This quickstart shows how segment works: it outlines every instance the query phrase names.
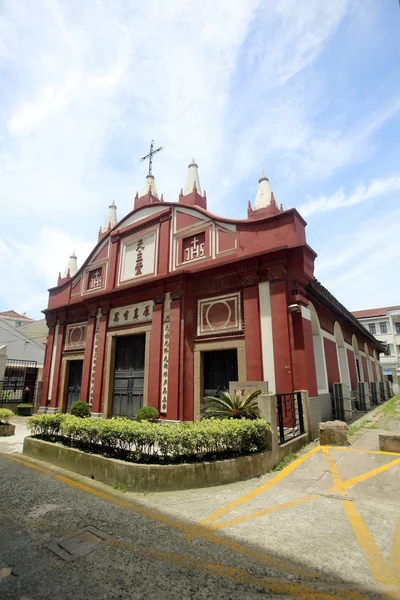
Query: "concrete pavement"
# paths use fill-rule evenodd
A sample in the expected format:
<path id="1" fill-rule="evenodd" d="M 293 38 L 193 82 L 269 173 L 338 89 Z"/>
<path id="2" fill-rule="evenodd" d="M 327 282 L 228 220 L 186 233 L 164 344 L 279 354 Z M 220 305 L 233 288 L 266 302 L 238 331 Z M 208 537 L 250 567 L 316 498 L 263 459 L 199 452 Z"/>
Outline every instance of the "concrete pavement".
<path id="1" fill-rule="evenodd" d="M 380 421 L 378 429 L 355 428 L 354 446 L 345 448 L 321 448 L 313 443 L 284 469 L 255 480 L 214 488 L 144 495 L 123 493 L 70 473 L 25 459 L 15 453 L 0 458 L 0 598 L 25 600 L 97 598 L 101 599 L 128 598 L 194 598 L 255 598 L 262 594 L 269 598 L 355 599 L 370 598 L 400 599 L 400 456 L 356 447 L 365 434 L 377 434 L 384 422 Z M 56 543 L 73 552 L 81 552 L 81 557 L 67 562 L 53 551 Z M 386 415 L 391 429 L 397 417 L 398 402 Z M 98 537 L 92 530 L 81 532 L 89 526 L 98 529 Z M 88 544 L 94 547 L 87 555 Z"/>

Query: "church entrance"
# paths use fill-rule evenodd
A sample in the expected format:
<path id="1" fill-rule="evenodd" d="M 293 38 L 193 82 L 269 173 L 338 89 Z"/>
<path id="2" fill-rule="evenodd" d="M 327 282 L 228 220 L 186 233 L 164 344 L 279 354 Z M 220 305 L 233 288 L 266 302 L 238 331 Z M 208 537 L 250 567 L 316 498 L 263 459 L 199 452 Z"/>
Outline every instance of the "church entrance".
<path id="1" fill-rule="evenodd" d="M 118 336 L 116 340 L 112 411 L 112 416 L 121 416 L 131 418 L 135 417 L 137 411 L 143 404 L 145 366 L 145 334 L 127 336 Z"/>
<path id="2" fill-rule="evenodd" d="M 222 391 L 229 389 L 229 381 L 238 381 L 238 370 L 237 349 L 227 349 L 221 350 L 204 352 L 204 365 L 203 369 L 204 377 L 204 396 L 219 396 Z"/>
<path id="3" fill-rule="evenodd" d="M 68 376 L 67 397 L 66 412 L 70 412 L 73 403 L 80 400 L 81 384 L 82 378 L 83 360 L 69 360 L 68 363 Z"/>

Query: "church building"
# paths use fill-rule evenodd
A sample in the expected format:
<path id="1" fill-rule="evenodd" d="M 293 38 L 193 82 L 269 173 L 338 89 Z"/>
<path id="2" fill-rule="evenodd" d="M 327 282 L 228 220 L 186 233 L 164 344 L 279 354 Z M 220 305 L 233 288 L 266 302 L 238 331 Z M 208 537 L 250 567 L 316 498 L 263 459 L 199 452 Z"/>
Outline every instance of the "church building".
<path id="1" fill-rule="evenodd" d="M 111 203 L 105 225 L 99 232 L 97 244 L 78 270 L 75 253 L 71 256 L 65 273 L 49 291 L 48 308 L 44 311 L 49 329 L 43 376 L 43 389 L 40 412 L 69 411 L 73 401 L 80 399 L 88 402 L 93 416 L 134 416 L 140 406 L 149 405 L 158 408 L 162 419 L 173 421 L 191 421 L 199 418 L 203 398 L 227 388 L 232 381 L 267 382 L 269 391 L 278 394 L 307 389 L 311 408 L 321 421 L 331 418 L 331 392 L 337 382 L 356 394 L 361 382 L 368 386 L 383 379 L 378 357 L 383 348 L 370 332 L 314 278 L 315 251 L 306 242 L 306 223 L 296 209 L 284 209 L 276 201 L 267 178 L 262 172 L 253 204 L 248 203 L 247 218 L 238 220 L 215 215 L 208 211 L 206 193 L 202 193 L 197 165 L 194 158 L 188 167 L 186 183 L 176 201 L 165 200 L 158 193 L 151 169 L 140 195 L 136 194 L 132 211 L 118 221 L 115 203 Z"/>

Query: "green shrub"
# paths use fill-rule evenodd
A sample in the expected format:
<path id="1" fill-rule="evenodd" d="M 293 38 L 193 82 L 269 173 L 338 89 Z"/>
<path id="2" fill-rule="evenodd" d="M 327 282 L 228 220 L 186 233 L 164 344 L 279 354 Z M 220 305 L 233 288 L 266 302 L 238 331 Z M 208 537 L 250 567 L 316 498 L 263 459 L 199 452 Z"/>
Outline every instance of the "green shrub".
<path id="1" fill-rule="evenodd" d="M 52 438 L 59 435 L 61 422 L 66 415 L 64 415 L 61 413 L 52 414 L 34 415 L 27 419 L 27 425 L 32 435 L 37 435 L 43 437 L 47 439 Z"/>
<path id="2" fill-rule="evenodd" d="M 256 419 L 260 417 L 259 409 L 257 399 L 262 392 L 261 390 L 253 390 L 242 396 L 240 393 L 232 394 L 223 391 L 220 397 L 214 397 L 210 396 L 204 398 L 203 415 L 206 418 L 231 419 Z"/>
<path id="3" fill-rule="evenodd" d="M 77 401 L 72 404 L 71 409 L 71 415 L 82 418 L 87 418 L 91 416 L 90 408 L 88 403 L 84 401 Z"/>
<path id="4" fill-rule="evenodd" d="M 145 406 L 138 409 L 138 410 L 136 414 L 136 420 L 139 421 L 158 421 L 160 417 L 160 415 L 157 409 L 153 407 L 149 406 Z"/>
<path id="5" fill-rule="evenodd" d="M 270 448 L 270 426 L 265 420 L 227 419 L 223 420 L 209 419 L 192 423 L 162 424 L 118 418 L 108 419 L 83 419 L 70 415 L 55 414 L 53 415 L 36 415 L 28 419 L 28 426 L 32 434 L 41 438 L 52 441 L 58 440 L 67 445 L 79 448 L 83 450 L 134 462 L 167 464 L 171 463 L 194 462 L 234 457 L 262 451 Z"/>
<path id="6" fill-rule="evenodd" d="M 33 404 L 31 403 L 21 403 L 17 405 L 17 408 L 32 408 L 33 406 Z"/>
<path id="7" fill-rule="evenodd" d="M 0 424 L 5 425 L 7 425 L 9 423 L 10 419 L 14 417 L 14 413 L 10 409 L 4 408 L 0 408 Z"/>

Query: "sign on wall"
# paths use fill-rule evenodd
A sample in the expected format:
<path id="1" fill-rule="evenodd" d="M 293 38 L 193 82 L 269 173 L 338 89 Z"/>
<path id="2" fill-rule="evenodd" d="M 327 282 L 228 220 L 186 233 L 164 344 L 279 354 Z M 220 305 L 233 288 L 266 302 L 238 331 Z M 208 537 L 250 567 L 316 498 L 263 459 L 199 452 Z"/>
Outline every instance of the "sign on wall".
<path id="1" fill-rule="evenodd" d="M 153 300 L 132 305 L 111 309 L 109 319 L 109 327 L 118 327 L 148 322 L 152 320 L 153 304 L 154 306 Z"/>
<path id="2" fill-rule="evenodd" d="M 133 239 L 128 240 L 123 244 L 122 255 L 122 259 L 120 277 L 121 282 L 148 275 L 155 274 L 156 244 L 156 231 L 149 233 L 145 233 L 141 236 L 137 236 Z"/>
<path id="3" fill-rule="evenodd" d="M 268 392 L 268 382 L 264 381 L 248 381 L 244 382 L 229 382 L 229 394 L 234 395 L 239 394 L 243 396 L 251 391 L 260 390 L 265 394 L 269 393 Z"/>

